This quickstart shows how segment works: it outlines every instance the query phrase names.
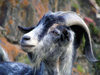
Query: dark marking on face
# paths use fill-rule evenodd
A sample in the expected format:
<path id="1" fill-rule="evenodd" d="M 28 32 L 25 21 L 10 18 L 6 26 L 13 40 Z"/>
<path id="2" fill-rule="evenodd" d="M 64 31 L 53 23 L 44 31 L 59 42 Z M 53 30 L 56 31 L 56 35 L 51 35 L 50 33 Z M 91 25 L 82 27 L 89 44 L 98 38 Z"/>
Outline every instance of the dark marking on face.
<path id="1" fill-rule="evenodd" d="M 65 19 L 61 16 L 59 16 L 56 18 L 56 22 L 62 24 L 66 23 L 65 22 Z"/>
<path id="2" fill-rule="evenodd" d="M 59 25 L 57 26 L 52 30 L 49 32 L 47 32 L 51 34 L 52 37 L 53 35 L 53 39 L 54 43 L 59 43 L 57 42 L 62 43 L 67 43 L 65 42 L 70 41 L 71 34 L 70 33 L 70 28 L 68 26 L 64 25 Z"/>
<path id="3" fill-rule="evenodd" d="M 57 24 L 58 26 L 61 21 L 61 23 L 64 22 L 64 18 L 61 16 L 59 16 L 57 17 L 51 14 L 52 15 L 44 15 L 40 22 L 39 23 L 43 22 L 43 25 L 44 27 L 40 35 L 39 34 L 40 41 L 48 31 L 52 28 L 52 29 L 56 27 L 57 27 Z"/>
<path id="4" fill-rule="evenodd" d="M 69 30 L 71 29 L 67 26 L 65 25 L 61 25 L 57 27 L 61 32 L 62 33 L 61 37 L 61 41 L 64 41 L 66 38 L 69 42 L 70 33 L 69 35 L 68 29 Z"/>

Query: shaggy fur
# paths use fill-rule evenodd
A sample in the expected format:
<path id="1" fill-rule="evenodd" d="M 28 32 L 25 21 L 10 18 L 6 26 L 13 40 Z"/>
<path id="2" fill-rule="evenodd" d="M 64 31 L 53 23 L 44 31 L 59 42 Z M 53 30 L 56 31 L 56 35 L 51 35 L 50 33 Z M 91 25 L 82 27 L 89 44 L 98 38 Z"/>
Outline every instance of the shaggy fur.
<path id="1" fill-rule="evenodd" d="M 28 65 L 16 62 L 0 62 L 0 75 L 33 75 L 32 70 L 32 68 Z"/>
<path id="2" fill-rule="evenodd" d="M 41 70 L 43 71 L 41 75 L 67 75 L 65 74 L 69 75 L 71 74 L 71 70 L 70 69 L 72 68 L 73 52 L 74 54 L 73 50 L 74 52 L 73 48 L 74 34 L 71 30 L 66 29 L 65 35 L 64 33 L 63 35 L 63 31 L 56 28 L 52 33 L 52 31 L 47 34 L 38 45 L 38 46 L 35 47 L 33 52 L 29 53 L 28 54 L 30 59 L 31 57 L 31 62 L 32 60 L 34 70 L 39 70 L 37 69 L 41 68 L 41 64 L 40 66 L 41 62 L 43 67 L 45 68 Z M 53 32 L 57 31 L 56 30 L 60 32 L 58 35 L 55 35 Z M 63 30 L 66 28 L 62 26 L 60 26 L 60 28 L 63 27 Z M 69 36 L 66 36 L 68 32 Z M 36 75 L 37 75 L 37 71 L 36 73 L 33 74 Z M 68 38 L 63 38 L 66 37 Z"/>
<path id="3" fill-rule="evenodd" d="M 93 54 L 91 42 L 90 33 L 88 28 L 84 21 L 75 13 L 71 12 L 57 12 L 55 13 L 51 12 L 46 13 L 43 17 L 35 27 L 30 28 L 26 28 L 19 26 L 19 29 L 23 32 L 27 34 L 24 34 L 20 42 L 21 46 L 22 49 L 26 52 L 27 52 L 30 59 L 33 65 L 33 75 L 71 75 L 73 63 L 76 55 L 76 50 L 80 45 L 83 35 L 84 35 L 86 41 L 85 42 L 85 48 L 84 52 L 88 60 L 93 63 L 98 61 L 94 56 Z"/>

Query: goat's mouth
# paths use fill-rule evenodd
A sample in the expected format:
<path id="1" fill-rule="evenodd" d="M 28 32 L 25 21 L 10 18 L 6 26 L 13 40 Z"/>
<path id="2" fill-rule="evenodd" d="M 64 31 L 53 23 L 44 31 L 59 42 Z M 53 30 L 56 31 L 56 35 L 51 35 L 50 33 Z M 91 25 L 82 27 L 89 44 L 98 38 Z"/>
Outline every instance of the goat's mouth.
<path id="1" fill-rule="evenodd" d="M 35 47 L 35 45 L 21 45 L 21 47 Z"/>
<path id="2" fill-rule="evenodd" d="M 31 52 L 31 49 L 32 51 L 35 46 L 36 45 L 34 45 L 21 45 L 22 50 L 26 52 Z"/>

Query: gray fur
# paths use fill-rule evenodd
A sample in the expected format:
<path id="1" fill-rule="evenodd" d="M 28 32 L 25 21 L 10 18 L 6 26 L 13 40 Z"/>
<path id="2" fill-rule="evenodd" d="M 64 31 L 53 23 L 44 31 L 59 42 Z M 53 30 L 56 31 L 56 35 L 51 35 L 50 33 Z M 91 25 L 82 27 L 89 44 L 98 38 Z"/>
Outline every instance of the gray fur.
<path id="1" fill-rule="evenodd" d="M 20 42 L 21 44 L 22 49 L 26 52 L 27 52 L 30 59 L 33 65 L 33 75 L 71 75 L 72 71 L 72 68 L 73 64 L 76 54 L 76 49 L 80 46 L 81 40 L 83 35 L 85 35 L 86 43 L 85 41 L 85 53 L 88 60 L 92 62 L 97 62 L 97 59 L 94 57 L 92 49 L 90 34 L 89 30 L 86 24 L 85 23 L 76 13 L 72 12 L 57 12 L 55 13 L 51 12 L 46 13 L 36 26 L 32 31 L 32 28 L 29 29 L 28 27 L 27 31 L 30 31 L 25 34 L 23 36 Z M 25 33 L 26 28 L 20 27 L 20 30 L 24 30 Z M 80 32 L 83 34 L 78 34 Z M 86 49 L 87 47 L 88 49 L 87 51 Z M 31 29 L 31 31 L 29 30 Z M 77 40 L 78 39 L 80 40 Z"/>
<path id="2" fill-rule="evenodd" d="M 36 70 L 36 71 L 40 68 L 42 67 L 40 65 L 42 61 L 44 68 L 42 75 L 64 75 L 68 74 L 66 75 L 71 75 L 72 64 L 73 62 L 72 63 L 73 57 L 72 59 L 73 55 L 74 52 L 73 51 L 74 33 L 74 32 L 70 30 L 67 30 L 67 31 L 70 35 L 68 38 L 70 39 L 68 40 L 61 41 L 60 36 L 62 33 L 61 31 L 56 28 L 54 31 L 58 30 L 60 32 L 58 38 L 52 33 L 52 31 L 50 32 L 46 35 L 44 37 L 38 44 L 36 47 L 34 47 L 33 51 L 30 53 L 28 53 L 30 59 L 33 65 L 34 70 Z M 33 75 L 37 75 L 37 71 L 36 73 Z M 57 41 L 55 40 L 59 39 L 59 41 Z M 59 63 L 59 64 L 56 63 L 60 62 Z M 31 58 L 30 56 L 31 53 Z"/>

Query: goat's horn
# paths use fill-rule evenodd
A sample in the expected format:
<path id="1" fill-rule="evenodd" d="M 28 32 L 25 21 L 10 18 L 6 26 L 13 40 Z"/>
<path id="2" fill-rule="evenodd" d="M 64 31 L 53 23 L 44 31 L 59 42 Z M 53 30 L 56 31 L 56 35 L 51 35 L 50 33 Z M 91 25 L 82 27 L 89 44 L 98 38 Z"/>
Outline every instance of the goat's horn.
<path id="1" fill-rule="evenodd" d="M 36 26 L 30 27 L 26 27 L 18 26 L 18 28 L 21 32 L 26 33 L 27 33 L 34 29 L 35 27 Z"/>
<path id="2" fill-rule="evenodd" d="M 65 21 L 65 24 L 71 27 L 71 28 L 75 33 L 75 44 L 74 42 L 75 46 L 75 48 L 76 50 L 79 46 L 81 42 L 83 35 L 85 36 L 85 45 L 84 52 L 87 58 L 90 62 L 98 62 L 98 61 L 95 57 L 93 53 L 92 47 L 91 40 L 90 32 L 86 24 L 82 19 L 82 18 L 79 17 L 76 13 L 72 12 L 68 12 L 68 13 L 65 14 L 67 15 L 63 15 L 63 14 L 60 16 L 64 17 Z"/>

